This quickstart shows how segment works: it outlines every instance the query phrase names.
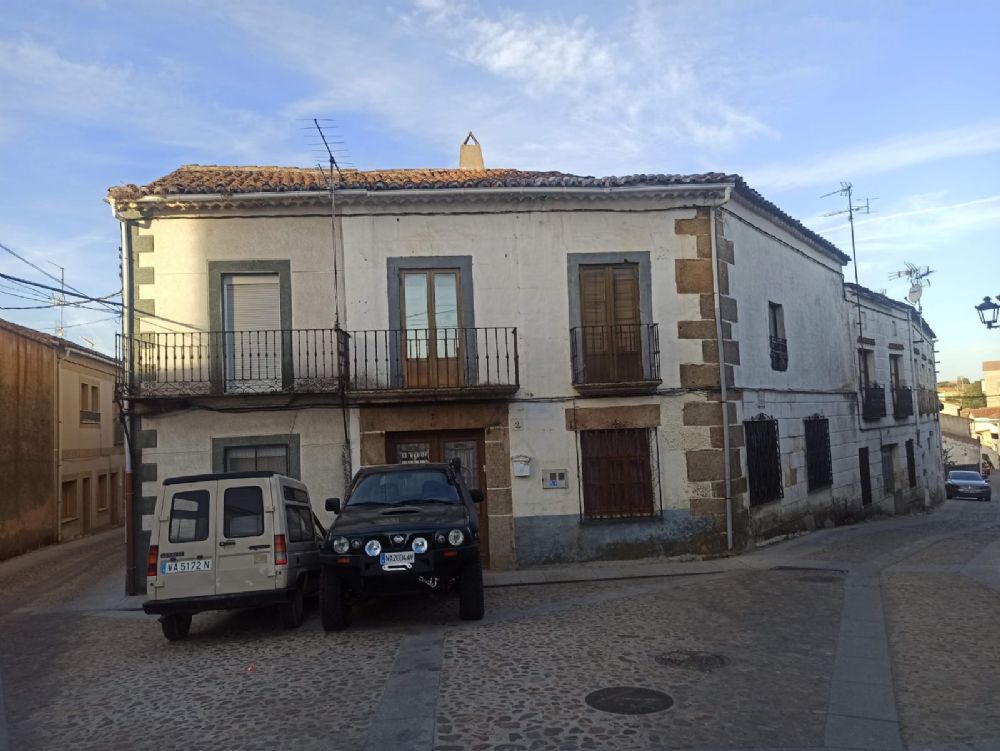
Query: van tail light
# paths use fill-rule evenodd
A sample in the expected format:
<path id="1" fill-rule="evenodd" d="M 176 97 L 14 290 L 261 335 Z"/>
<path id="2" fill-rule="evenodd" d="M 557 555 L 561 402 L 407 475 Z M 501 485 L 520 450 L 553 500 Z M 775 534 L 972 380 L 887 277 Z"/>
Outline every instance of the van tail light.
<path id="1" fill-rule="evenodd" d="M 285 534 L 280 534 L 275 536 L 274 540 L 275 558 L 275 565 L 287 565 L 288 560 Z"/>
<path id="2" fill-rule="evenodd" d="M 148 551 L 147 562 L 147 577 L 155 578 L 157 575 L 158 547 L 157 545 L 151 545 Z"/>

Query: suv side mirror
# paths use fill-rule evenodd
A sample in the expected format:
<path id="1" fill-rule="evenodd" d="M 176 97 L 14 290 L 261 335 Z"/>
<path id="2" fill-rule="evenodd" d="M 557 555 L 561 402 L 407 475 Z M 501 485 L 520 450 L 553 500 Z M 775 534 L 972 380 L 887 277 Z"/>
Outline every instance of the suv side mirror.
<path id="1" fill-rule="evenodd" d="M 341 499 L 337 498 L 327 498 L 325 502 L 325 510 L 336 514 L 340 514 L 342 507 L 341 503 Z"/>
<path id="2" fill-rule="evenodd" d="M 484 496 L 482 491 L 478 489 L 470 489 L 469 491 L 471 499 L 476 503 L 480 503 L 484 501 Z"/>

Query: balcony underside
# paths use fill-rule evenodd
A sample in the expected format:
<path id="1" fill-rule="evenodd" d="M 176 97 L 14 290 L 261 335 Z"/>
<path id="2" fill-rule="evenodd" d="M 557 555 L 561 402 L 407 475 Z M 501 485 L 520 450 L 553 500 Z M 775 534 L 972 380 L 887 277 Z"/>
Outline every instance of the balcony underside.
<path id="1" fill-rule="evenodd" d="M 663 382 L 659 379 L 653 380 L 649 380 L 618 382 L 575 384 L 574 388 L 579 394 L 587 396 L 623 395 L 649 394 L 655 392 Z"/>
<path id="2" fill-rule="evenodd" d="M 365 390 L 352 389 L 347 392 L 347 402 L 357 404 L 415 402 L 447 402 L 505 398 L 517 393 L 518 385 L 498 385 L 463 386 L 428 388 L 408 388 Z"/>

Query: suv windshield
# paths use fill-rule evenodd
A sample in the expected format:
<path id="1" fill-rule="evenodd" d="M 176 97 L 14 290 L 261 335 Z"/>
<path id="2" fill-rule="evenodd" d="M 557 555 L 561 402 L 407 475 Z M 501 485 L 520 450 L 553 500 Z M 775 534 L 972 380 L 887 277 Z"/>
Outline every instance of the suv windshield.
<path id="1" fill-rule="evenodd" d="M 949 479 L 957 481 L 982 481 L 982 477 L 977 472 L 969 471 L 952 471 L 949 475 Z"/>
<path id="2" fill-rule="evenodd" d="M 437 469 L 413 469 L 409 470 L 376 473 L 370 474 L 362 478 L 347 501 L 348 506 L 365 504 L 392 505 L 427 502 L 460 503 L 458 488 L 450 480 L 446 473 Z"/>

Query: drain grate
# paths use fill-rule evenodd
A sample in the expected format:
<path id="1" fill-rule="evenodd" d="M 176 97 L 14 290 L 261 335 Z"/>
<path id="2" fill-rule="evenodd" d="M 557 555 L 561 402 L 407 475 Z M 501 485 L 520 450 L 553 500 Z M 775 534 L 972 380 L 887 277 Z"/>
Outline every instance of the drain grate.
<path id="1" fill-rule="evenodd" d="M 670 708 L 674 703 L 672 698 L 667 694 L 656 690 L 639 687 L 609 687 L 592 692 L 585 697 L 585 703 L 595 709 L 609 713 L 629 715 L 641 715 L 659 712 Z"/>
<path id="2" fill-rule="evenodd" d="M 677 650 L 655 656 L 654 661 L 659 665 L 707 673 L 728 665 L 731 661 L 724 655 L 699 651 L 681 650 Z"/>

